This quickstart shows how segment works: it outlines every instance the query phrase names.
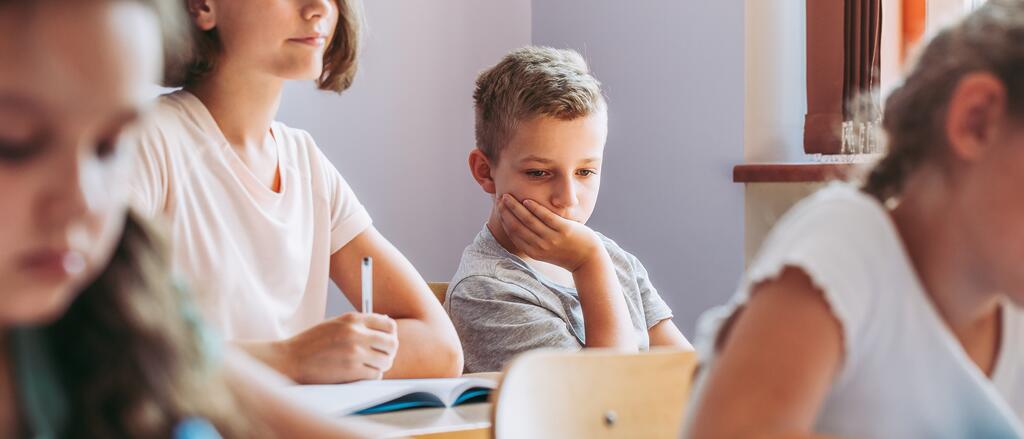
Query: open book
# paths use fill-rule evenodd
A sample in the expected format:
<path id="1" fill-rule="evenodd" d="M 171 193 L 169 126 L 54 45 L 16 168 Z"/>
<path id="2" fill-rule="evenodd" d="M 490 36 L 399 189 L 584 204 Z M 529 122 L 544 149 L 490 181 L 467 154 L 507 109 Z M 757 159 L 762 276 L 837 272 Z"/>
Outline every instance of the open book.
<path id="1" fill-rule="evenodd" d="M 294 399 L 305 406 L 330 416 L 342 416 L 354 414 L 369 414 L 423 407 L 448 407 L 473 402 L 484 402 L 497 384 L 496 380 L 483 377 L 467 377 L 446 379 L 421 379 L 364 381 L 347 384 L 327 385 L 299 385 L 286 387 L 286 392 Z"/>

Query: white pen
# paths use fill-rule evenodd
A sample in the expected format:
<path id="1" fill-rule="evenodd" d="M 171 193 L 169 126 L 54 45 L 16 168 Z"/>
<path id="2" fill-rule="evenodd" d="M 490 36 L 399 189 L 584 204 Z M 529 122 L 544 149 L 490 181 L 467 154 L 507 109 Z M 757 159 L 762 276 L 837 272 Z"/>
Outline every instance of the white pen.
<path id="1" fill-rule="evenodd" d="M 362 313 L 369 314 L 373 313 L 372 274 L 372 257 L 367 256 L 363 258 L 361 266 L 361 271 L 362 289 L 361 293 L 362 307 Z"/>

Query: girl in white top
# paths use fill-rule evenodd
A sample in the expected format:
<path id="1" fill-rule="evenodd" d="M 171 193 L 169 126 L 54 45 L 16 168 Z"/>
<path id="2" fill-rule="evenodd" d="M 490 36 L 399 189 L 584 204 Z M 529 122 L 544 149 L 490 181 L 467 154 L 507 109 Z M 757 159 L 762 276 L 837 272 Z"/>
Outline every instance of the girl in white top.
<path id="1" fill-rule="evenodd" d="M 176 14 L 160 14 L 180 5 L 178 0 L 39 0 L 31 1 L 0 1 L 0 150 L 0 356 L 0 438 L 128 437 L 137 438 L 369 438 L 333 419 L 317 416 L 280 393 L 281 377 L 208 336 L 188 300 L 173 287 L 161 238 L 128 210 L 128 182 L 135 146 L 119 138 L 149 112 L 147 92 L 161 72 L 161 34 L 174 37 L 181 23 Z"/>
<path id="2" fill-rule="evenodd" d="M 930 42 L 905 83 L 888 98 L 884 123 L 891 150 L 872 172 L 862 190 L 846 184 L 835 183 L 798 204 L 775 226 L 729 304 L 708 312 L 700 321 L 697 347 L 704 361 L 687 425 L 687 436 L 700 438 L 828 436 L 886 438 L 1022 437 L 1024 408 L 1024 316 L 1018 307 L 1024 297 L 1024 165 L 1024 4 L 1021 0 L 993 0 Z"/>
<path id="3" fill-rule="evenodd" d="M 166 218 L 172 235 L 176 268 L 189 280 L 205 317 L 232 341 L 277 370 L 302 383 L 332 383 L 379 377 L 433 377 L 458 375 L 462 368 L 462 352 L 452 324 L 416 270 L 371 224 L 370 217 L 334 166 L 326 159 L 307 132 L 274 121 L 284 80 L 316 80 L 321 89 L 340 92 L 349 87 L 355 72 L 359 25 L 357 4 L 346 0 L 185 0 L 193 27 L 192 56 L 168 68 L 166 83 L 185 88 L 159 99 L 154 116 L 138 132 L 140 174 L 134 185 L 137 208 L 145 214 Z M 324 322 L 328 279 L 333 280 L 353 304 L 360 301 L 360 260 L 367 255 L 374 258 L 374 314 L 350 313 Z"/>

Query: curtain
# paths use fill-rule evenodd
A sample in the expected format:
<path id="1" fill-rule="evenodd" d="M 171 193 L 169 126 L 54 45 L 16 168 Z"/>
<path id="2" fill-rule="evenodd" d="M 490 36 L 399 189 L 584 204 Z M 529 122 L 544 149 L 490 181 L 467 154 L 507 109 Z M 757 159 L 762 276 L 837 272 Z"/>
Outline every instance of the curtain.
<path id="1" fill-rule="evenodd" d="M 844 138 L 849 142 L 852 137 L 863 138 L 871 133 L 863 124 L 875 121 L 879 115 L 880 103 L 876 92 L 879 86 L 882 12 L 881 0 L 807 0 L 807 110 L 804 129 L 804 151 L 809 154 L 839 154 L 850 151 L 844 145 Z M 856 131 L 853 136 L 848 131 L 852 126 Z M 860 146 L 857 151 L 868 150 Z"/>

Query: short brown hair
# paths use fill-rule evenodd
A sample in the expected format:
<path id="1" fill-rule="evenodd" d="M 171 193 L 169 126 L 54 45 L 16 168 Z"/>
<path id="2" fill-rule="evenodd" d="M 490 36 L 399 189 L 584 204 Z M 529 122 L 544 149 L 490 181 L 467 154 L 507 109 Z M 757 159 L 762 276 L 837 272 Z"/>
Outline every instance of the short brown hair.
<path id="1" fill-rule="evenodd" d="M 563 120 L 571 120 L 598 112 L 605 108 L 605 101 L 600 88 L 600 83 L 592 76 L 586 63 L 580 54 L 573 50 L 528 46 L 511 51 L 497 64 L 479 75 L 474 93 L 476 146 L 492 161 L 496 161 L 500 151 L 511 138 L 518 123 L 539 116 L 548 116 Z"/>
<path id="2" fill-rule="evenodd" d="M 358 0 L 334 0 L 338 8 L 338 21 L 332 38 L 323 54 L 323 70 L 317 80 L 318 89 L 341 93 L 351 86 L 357 70 L 359 46 L 362 24 L 361 6 Z M 195 84 L 213 69 L 220 49 L 220 43 L 216 28 L 205 32 L 192 25 L 190 43 L 179 56 L 167 60 L 163 85 L 170 87 L 178 87 Z M 181 1 L 184 8 L 185 1 Z"/>

